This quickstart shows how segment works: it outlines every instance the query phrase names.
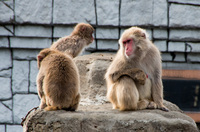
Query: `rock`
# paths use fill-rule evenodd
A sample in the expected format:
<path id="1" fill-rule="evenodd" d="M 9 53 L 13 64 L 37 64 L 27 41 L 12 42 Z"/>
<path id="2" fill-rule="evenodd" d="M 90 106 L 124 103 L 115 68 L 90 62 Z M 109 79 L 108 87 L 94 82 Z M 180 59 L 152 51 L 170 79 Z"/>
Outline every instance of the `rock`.
<path id="1" fill-rule="evenodd" d="M 61 110 L 57 111 L 49 111 L 47 112 L 43 110 L 37 110 L 33 112 L 29 115 L 24 123 L 23 130 L 28 132 L 37 131 L 59 131 L 57 132 L 64 131 L 74 132 L 87 131 L 102 131 L 109 132 L 113 131 L 126 132 L 130 131 L 139 132 L 143 131 L 158 132 L 181 131 L 194 132 L 198 132 L 197 126 L 193 120 L 185 114 L 181 113 L 177 106 L 166 101 L 165 104 L 170 110 L 169 112 L 165 112 L 160 110 L 149 110 L 131 111 L 121 112 L 116 110 L 112 110 L 110 103 L 106 103 L 102 105 L 98 105 L 80 106 L 78 111 L 74 112 L 69 112 Z"/>
<path id="2" fill-rule="evenodd" d="M 105 97 L 106 93 L 106 84 L 104 79 L 104 75 L 108 66 L 110 65 L 111 61 L 114 56 L 113 54 L 105 54 L 95 53 L 93 54 L 76 57 L 74 60 L 76 63 L 79 70 L 81 86 L 81 92 L 82 96 L 81 103 L 84 104 L 95 104 L 105 102 L 107 101 Z"/>
<path id="3" fill-rule="evenodd" d="M 164 101 L 164 105 L 171 111 L 167 112 L 156 109 L 152 110 L 149 109 L 134 111 L 127 111 L 121 112 L 117 110 L 113 110 L 111 103 L 108 102 L 106 98 L 106 86 L 104 78 L 104 75 L 114 56 L 114 54 L 106 54 L 96 53 L 94 54 L 79 56 L 74 58 L 79 70 L 81 82 L 81 93 L 82 95 L 80 104 L 78 110 L 75 112 L 71 112 L 62 110 L 56 111 L 33 110 L 26 118 L 23 123 L 23 131 L 29 131 L 27 132 L 38 131 L 54 131 L 58 132 L 65 131 L 73 132 L 88 131 L 86 132 L 95 131 L 117 131 L 121 132 L 132 131 L 139 132 L 143 131 L 160 132 L 179 131 L 196 132 L 198 131 L 197 127 L 195 123 L 191 118 L 184 114 L 182 112 L 177 106 L 167 101 Z"/>

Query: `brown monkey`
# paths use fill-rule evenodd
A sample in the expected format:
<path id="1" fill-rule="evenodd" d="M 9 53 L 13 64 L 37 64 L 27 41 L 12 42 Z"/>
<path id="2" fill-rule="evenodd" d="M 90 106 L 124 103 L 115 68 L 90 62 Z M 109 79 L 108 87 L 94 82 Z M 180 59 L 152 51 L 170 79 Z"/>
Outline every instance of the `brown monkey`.
<path id="1" fill-rule="evenodd" d="M 126 30 L 125 30 L 121 37 L 119 41 L 120 47 L 119 51 L 117 53 L 115 58 L 109 67 L 105 76 L 107 84 L 107 96 L 113 105 L 113 108 L 118 108 L 121 110 L 133 110 L 149 108 L 158 108 L 168 112 L 168 110 L 163 104 L 163 87 L 161 77 L 161 58 L 160 53 L 158 49 L 148 38 L 146 31 L 140 28 L 136 27 L 132 27 Z M 143 77 L 147 74 L 148 78 L 145 79 L 145 83 L 140 83 L 136 80 L 142 81 L 142 75 L 138 74 L 140 72 L 131 72 L 131 70 L 136 68 L 141 69 L 144 73 Z M 129 74 L 127 77 L 127 72 Z"/>
<path id="2" fill-rule="evenodd" d="M 48 49 L 43 49 L 38 55 L 37 57 L 39 72 L 37 76 L 37 86 L 38 94 L 41 99 L 40 109 L 51 110 L 59 110 L 61 109 L 73 111 L 77 109 L 80 100 L 79 83 L 79 77 L 78 70 L 74 62 L 70 56 L 59 51 L 46 48 Z"/>
<path id="3" fill-rule="evenodd" d="M 55 42 L 54 42 L 50 48 L 53 49 L 54 49 L 67 53 L 69 53 L 73 58 L 77 56 L 81 52 L 83 48 L 93 42 L 94 39 L 92 35 L 94 30 L 94 29 L 90 24 L 80 23 L 76 25 L 73 31 L 70 35 L 70 36 L 63 37 L 59 39 Z"/>

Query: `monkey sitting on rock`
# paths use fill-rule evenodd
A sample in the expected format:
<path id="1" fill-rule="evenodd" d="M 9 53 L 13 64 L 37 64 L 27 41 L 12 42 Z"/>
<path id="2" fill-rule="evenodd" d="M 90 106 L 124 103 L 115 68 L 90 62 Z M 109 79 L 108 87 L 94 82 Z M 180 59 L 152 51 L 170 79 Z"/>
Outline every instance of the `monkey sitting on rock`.
<path id="1" fill-rule="evenodd" d="M 80 54 L 84 47 L 88 45 L 93 42 L 94 38 L 93 37 L 94 28 L 89 24 L 84 23 L 80 23 L 76 25 L 73 31 L 69 36 L 63 37 L 59 39 L 55 42 L 54 42 L 50 48 L 53 49 L 59 50 L 59 51 L 70 54 L 73 58 Z"/>
<path id="2" fill-rule="evenodd" d="M 160 53 L 157 47 L 148 39 L 148 35 L 145 30 L 137 27 L 132 27 L 124 31 L 124 32 L 119 40 L 120 48 L 111 64 L 107 70 L 105 76 L 107 84 L 107 97 L 112 104 L 114 109 L 118 109 L 122 111 L 125 110 L 134 110 L 150 108 L 157 108 L 165 111 L 169 111 L 163 104 L 163 87 L 161 77 L 162 72 L 161 67 L 161 58 Z"/>
<path id="3" fill-rule="evenodd" d="M 77 67 L 72 59 L 70 55 L 62 53 L 62 52 L 55 50 L 54 50 L 47 48 L 48 49 L 44 49 L 38 54 L 37 59 L 38 66 L 39 70 L 39 72 L 37 76 L 37 86 L 38 94 L 41 100 L 40 106 L 39 107 L 40 109 L 44 109 L 48 111 L 51 110 L 59 110 L 63 109 L 64 110 L 75 111 L 78 107 L 80 99 L 80 91 L 79 76 Z"/>

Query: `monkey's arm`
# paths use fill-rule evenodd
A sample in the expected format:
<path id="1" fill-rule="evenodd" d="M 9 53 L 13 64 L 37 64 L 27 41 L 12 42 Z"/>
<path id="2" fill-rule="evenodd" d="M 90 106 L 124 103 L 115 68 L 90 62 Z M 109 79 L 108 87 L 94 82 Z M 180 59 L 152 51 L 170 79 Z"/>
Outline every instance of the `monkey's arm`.
<path id="1" fill-rule="evenodd" d="M 146 78 L 146 74 L 141 70 L 137 68 L 133 68 L 131 69 L 121 70 L 120 72 L 120 70 L 115 72 L 112 74 L 111 75 L 113 82 L 116 82 L 121 76 L 126 75 L 130 77 L 135 81 L 143 85 L 144 85 Z"/>
<path id="2" fill-rule="evenodd" d="M 140 69 L 136 68 L 131 68 L 133 69 L 129 69 L 125 71 L 125 74 L 129 76 L 135 81 L 142 85 L 146 84 L 145 83 L 146 78 L 147 78 L 145 73 Z"/>
<path id="3" fill-rule="evenodd" d="M 38 73 L 37 80 L 37 89 L 39 97 L 42 98 L 44 94 L 43 91 L 43 87 L 42 89 L 43 84 L 44 76 L 41 75 L 41 73 Z"/>

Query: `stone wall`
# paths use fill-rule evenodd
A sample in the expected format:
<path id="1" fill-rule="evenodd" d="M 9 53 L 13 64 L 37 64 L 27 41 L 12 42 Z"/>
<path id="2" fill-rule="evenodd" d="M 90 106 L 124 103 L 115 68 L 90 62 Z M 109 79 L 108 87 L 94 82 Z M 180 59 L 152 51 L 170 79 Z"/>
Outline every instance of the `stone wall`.
<path id="1" fill-rule="evenodd" d="M 163 61 L 163 68 L 168 69 L 200 69 L 200 31 L 200 4 L 199 0 L 141 0 L 137 1 L 133 0 L 65 0 L 2 0 L 0 2 L 0 82 L 1 86 L 0 95 L 0 131 L 4 132 L 18 131 L 22 131 L 22 127 L 20 126 L 21 118 L 25 116 L 28 110 L 39 104 L 39 100 L 37 94 L 35 80 L 37 74 L 36 57 L 37 53 L 43 48 L 49 47 L 51 43 L 60 37 L 70 34 L 75 24 L 81 22 L 86 22 L 92 24 L 96 30 L 94 35 L 95 41 L 86 50 L 83 54 L 88 54 L 91 52 L 101 52 L 116 51 L 118 48 L 118 40 L 122 32 L 127 28 L 131 26 L 138 26 L 147 29 L 150 38 L 158 47 L 162 53 Z"/>

